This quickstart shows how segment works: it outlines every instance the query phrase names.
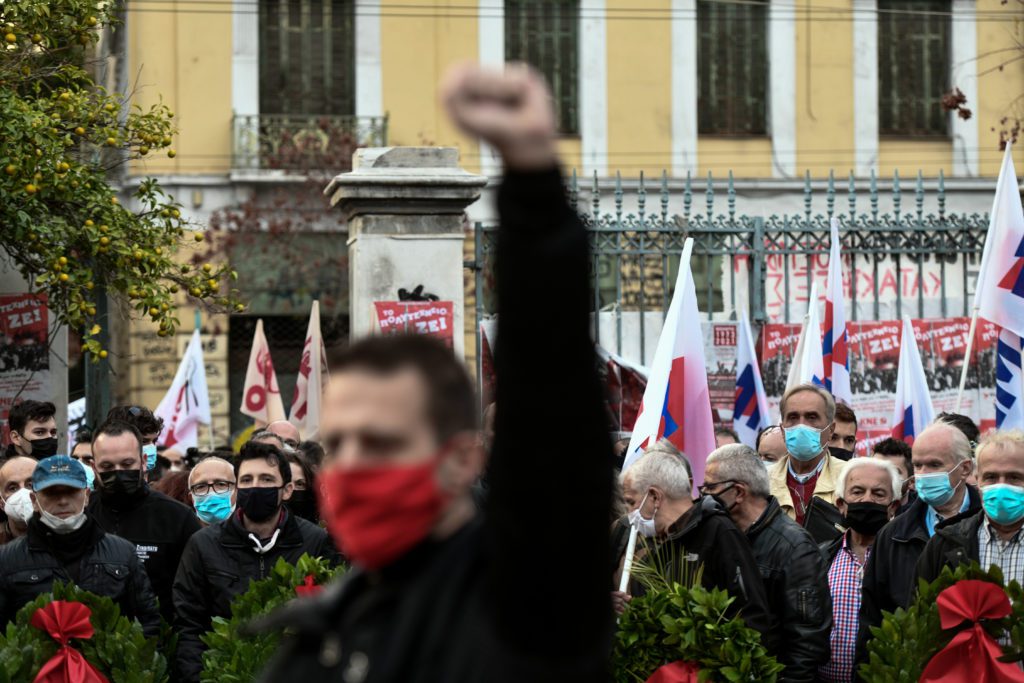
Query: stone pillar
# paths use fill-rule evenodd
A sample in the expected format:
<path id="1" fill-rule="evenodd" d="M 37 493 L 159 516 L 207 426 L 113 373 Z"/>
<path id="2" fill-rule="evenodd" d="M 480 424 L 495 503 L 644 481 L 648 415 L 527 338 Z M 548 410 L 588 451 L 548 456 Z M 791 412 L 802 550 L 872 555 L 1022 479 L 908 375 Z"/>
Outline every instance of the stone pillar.
<path id="1" fill-rule="evenodd" d="M 351 335 L 354 340 L 374 331 L 373 301 L 397 301 L 400 287 L 410 290 L 419 285 L 442 300 L 453 302 L 454 316 L 453 322 L 455 353 L 464 357 L 464 336 L 463 244 L 465 237 L 463 215 L 467 206 L 476 201 L 487 181 L 486 177 L 470 173 L 458 167 L 458 150 L 447 147 L 360 148 L 354 156 L 353 171 L 334 177 L 325 192 L 333 205 L 343 211 L 348 222 Z"/>

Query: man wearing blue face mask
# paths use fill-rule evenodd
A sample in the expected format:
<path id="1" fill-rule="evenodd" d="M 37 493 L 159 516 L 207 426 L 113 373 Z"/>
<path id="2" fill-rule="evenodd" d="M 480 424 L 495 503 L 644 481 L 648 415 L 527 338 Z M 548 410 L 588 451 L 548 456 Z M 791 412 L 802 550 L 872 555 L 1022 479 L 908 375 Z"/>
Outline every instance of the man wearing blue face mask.
<path id="1" fill-rule="evenodd" d="M 203 526 L 215 524 L 228 518 L 235 509 L 235 486 L 236 478 L 232 464 L 220 457 L 210 456 L 200 461 L 189 473 L 189 492 L 198 517 Z"/>
<path id="2" fill-rule="evenodd" d="M 965 435 L 955 426 L 940 419 L 923 430 L 912 443 L 912 461 L 917 498 L 913 504 L 891 524 L 882 529 L 876 540 L 874 550 L 865 568 L 857 654 L 858 663 L 866 660 L 866 645 L 871 636 L 870 627 L 882 625 L 882 611 L 893 612 L 899 607 L 907 608 L 917 584 L 916 571 L 917 563 L 929 540 L 944 520 L 972 514 L 981 507 L 981 497 L 977 489 L 966 482 L 972 471 L 971 447 Z"/>
<path id="3" fill-rule="evenodd" d="M 940 574 L 943 567 L 978 561 L 984 569 L 994 564 L 1001 569 L 1006 582 L 1013 580 L 1024 584 L 1024 545 L 1021 538 L 1024 525 L 1024 432 L 1017 430 L 993 433 L 982 441 L 977 452 L 978 479 L 982 502 L 982 509 L 939 526 L 935 534 L 927 544 L 917 565 L 917 576 L 931 582 Z"/>
<path id="4" fill-rule="evenodd" d="M 803 527 L 814 497 L 827 505 L 823 510 L 835 510 L 836 482 L 845 462 L 829 454 L 828 445 L 833 434 L 836 405 L 830 393 L 822 388 L 811 384 L 801 384 L 787 390 L 780 403 L 781 426 L 787 451 L 786 456 L 770 468 L 771 493 L 778 501 L 784 512 Z M 831 539 L 819 537 L 812 531 L 812 535 L 818 543 Z M 838 512 L 833 512 L 833 516 L 838 520 Z"/>

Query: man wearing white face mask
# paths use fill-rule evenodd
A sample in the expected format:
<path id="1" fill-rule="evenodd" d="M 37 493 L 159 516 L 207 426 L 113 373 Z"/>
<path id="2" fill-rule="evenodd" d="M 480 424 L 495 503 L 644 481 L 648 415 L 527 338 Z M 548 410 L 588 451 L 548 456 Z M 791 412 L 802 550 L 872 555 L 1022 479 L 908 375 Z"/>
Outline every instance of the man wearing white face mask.
<path id="1" fill-rule="evenodd" d="M 17 538 L 25 535 L 28 521 L 33 512 L 31 501 L 28 496 L 32 485 L 32 476 L 37 463 L 35 459 L 23 456 L 17 456 L 7 459 L 0 468 L 0 499 L 6 518 L 0 530 L 0 544 L 5 544 Z"/>
<path id="2" fill-rule="evenodd" d="M 833 434 L 836 405 L 829 391 L 811 384 L 801 384 L 787 390 L 780 401 L 781 428 L 784 436 L 787 455 L 769 469 L 771 493 L 778 501 L 784 512 L 807 530 L 818 543 L 829 542 L 840 534 L 832 525 L 841 518 L 835 507 L 836 497 L 836 482 L 845 462 L 829 454 L 828 445 Z"/>
<path id="3" fill-rule="evenodd" d="M 654 554 L 673 580 L 684 583 L 701 569 L 701 582 L 704 587 L 726 590 L 736 600 L 730 605 L 729 614 L 740 613 L 747 625 L 765 635 L 771 628 L 766 594 L 761 575 L 747 540 L 732 521 L 724 507 L 709 494 L 694 501 L 691 496 L 690 479 L 685 461 L 681 456 L 652 449 L 637 460 L 621 476 L 624 498 L 631 512 L 629 518 L 646 540 L 637 545 L 637 555 L 640 559 L 647 553 Z M 613 607 L 623 612 L 629 597 L 616 592 L 613 596 Z M 643 589 L 634 582 L 630 592 L 635 594 Z"/>
<path id="4" fill-rule="evenodd" d="M 84 590 L 113 599 L 126 617 L 138 619 L 148 637 L 158 635 L 160 622 L 156 599 L 146 575 L 139 564 L 134 546 L 126 540 L 104 532 L 84 511 L 89 495 L 84 467 L 66 455 L 56 455 L 41 460 L 34 471 L 31 497 L 36 513 L 28 522 L 28 534 L 0 548 L 0 625 L 9 622 L 20 608 L 41 594 L 50 592 L 55 581 L 75 584 Z"/>

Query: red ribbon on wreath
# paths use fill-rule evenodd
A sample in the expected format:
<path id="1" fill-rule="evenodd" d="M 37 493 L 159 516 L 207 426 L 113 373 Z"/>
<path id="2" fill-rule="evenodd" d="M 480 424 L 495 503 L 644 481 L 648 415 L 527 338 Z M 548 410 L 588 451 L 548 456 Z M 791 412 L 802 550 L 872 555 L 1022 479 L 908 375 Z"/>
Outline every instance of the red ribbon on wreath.
<path id="1" fill-rule="evenodd" d="M 306 576 L 302 585 L 296 586 L 295 591 L 298 596 L 302 597 L 315 595 L 323 590 L 323 586 L 317 585 L 315 583 L 315 577 L 311 574 Z"/>
<path id="2" fill-rule="evenodd" d="M 53 657 L 43 665 L 35 678 L 33 683 L 110 683 L 92 664 L 86 660 L 82 653 L 69 645 L 70 638 L 89 639 L 95 634 L 90 621 L 91 611 L 86 605 L 79 602 L 54 601 L 36 610 L 29 624 L 48 633 L 61 647 Z"/>
<path id="3" fill-rule="evenodd" d="M 1014 663 L 997 661 L 1003 653 L 1001 647 L 978 622 L 984 619 L 1000 619 L 1012 614 L 1010 602 L 1004 590 L 993 583 L 979 580 L 962 580 L 939 593 L 937 601 L 942 629 L 951 629 L 966 621 L 972 622 L 972 626 L 958 633 L 947 646 L 932 658 L 919 679 L 920 683 L 962 683 L 967 680 L 976 683 L 1024 683 L 1024 673 Z"/>
<path id="4" fill-rule="evenodd" d="M 685 662 L 680 660 L 660 667 L 647 679 L 646 683 L 698 683 L 698 679 L 699 668 L 696 662 Z"/>

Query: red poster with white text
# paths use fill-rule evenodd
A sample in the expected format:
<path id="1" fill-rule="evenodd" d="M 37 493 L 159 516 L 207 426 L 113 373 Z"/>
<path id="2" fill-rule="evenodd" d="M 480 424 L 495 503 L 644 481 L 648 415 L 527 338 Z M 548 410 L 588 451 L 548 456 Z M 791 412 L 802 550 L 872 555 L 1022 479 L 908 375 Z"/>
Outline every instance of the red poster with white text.
<path id="1" fill-rule="evenodd" d="M 422 334 L 432 336 L 442 341 L 450 348 L 454 348 L 453 317 L 453 303 L 449 301 L 428 301 L 424 302 L 408 301 L 392 301 L 388 302 L 374 302 L 374 310 L 381 334 L 410 333 Z"/>

